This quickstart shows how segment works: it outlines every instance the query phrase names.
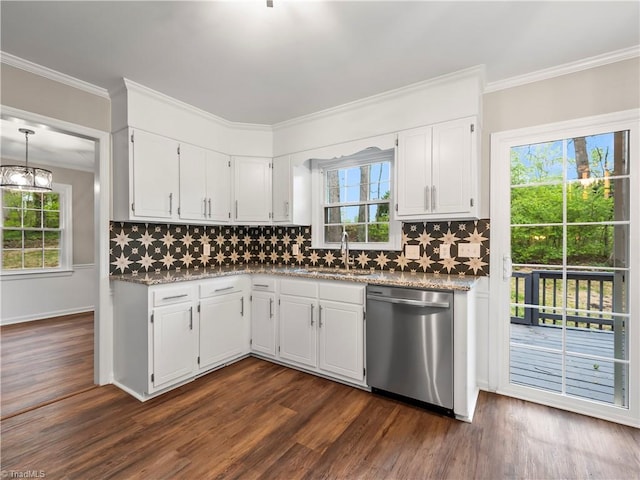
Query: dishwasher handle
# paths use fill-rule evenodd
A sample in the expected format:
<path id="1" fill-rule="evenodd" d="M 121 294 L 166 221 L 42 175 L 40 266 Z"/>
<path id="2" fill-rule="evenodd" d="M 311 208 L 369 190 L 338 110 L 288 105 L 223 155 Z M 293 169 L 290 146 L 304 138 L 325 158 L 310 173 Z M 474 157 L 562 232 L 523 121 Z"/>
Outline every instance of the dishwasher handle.
<path id="1" fill-rule="evenodd" d="M 368 295 L 367 298 L 371 300 L 379 301 L 389 303 L 421 307 L 444 308 L 449 308 L 450 306 L 449 302 L 427 302 L 415 300 L 386 297 Z"/>

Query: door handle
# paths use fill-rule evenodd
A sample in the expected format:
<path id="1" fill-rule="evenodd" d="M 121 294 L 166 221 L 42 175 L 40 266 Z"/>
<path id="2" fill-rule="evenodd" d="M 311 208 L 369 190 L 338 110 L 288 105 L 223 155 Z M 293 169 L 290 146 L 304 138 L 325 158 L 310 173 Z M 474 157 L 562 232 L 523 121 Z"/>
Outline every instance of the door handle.
<path id="1" fill-rule="evenodd" d="M 172 211 L 173 197 L 173 193 L 170 193 L 169 196 L 169 214 L 172 215 Z"/>
<path id="2" fill-rule="evenodd" d="M 429 186 L 425 186 L 425 210 L 430 210 L 430 201 L 429 190 Z"/>
<path id="3" fill-rule="evenodd" d="M 310 324 L 313 328 L 314 322 L 313 318 L 314 308 L 314 304 L 311 304 L 311 317 Z"/>
<path id="4" fill-rule="evenodd" d="M 510 279 L 512 275 L 512 260 L 510 256 L 503 256 L 503 280 L 510 280 Z"/>
<path id="5" fill-rule="evenodd" d="M 244 315 L 244 297 L 245 296 L 241 297 L 241 311 L 240 311 L 242 318 Z"/>
<path id="6" fill-rule="evenodd" d="M 207 200 L 208 199 L 204 198 L 204 217 L 208 216 L 207 215 Z"/>
<path id="7" fill-rule="evenodd" d="M 433 185 L 431 191 L 431 206 L 432 210 L 436 210 L 436 189 L 435 185 Z"/>
<path id="8" fill-rule="evenodd" d="M 190 307 L 190 316 L 189 329 L 192 330 L 193 330 L 193 307 Z"/>
<path id="9" fill-rule="evenodd" d="M 319 328 L 322 328 L 322 307 L 323 306 L 319 305 Z"/>
<path id="10" fill-rule="evenodd" d="M 209 214 L 208 215 L 210 219 L 212 215 L 212 203 L 211 198 L 208 199 L 209 210 Z"/>
<path id="11" fill-rule="evenodd" d="M 271 319 L 273 316 L 273 299 L 270 298 L 269 301 L 269 315 Z"/>
<path id="12" fill-rule="evenodd" d="M 236 200 L 235 203 L 235 216 L 237 220 L 238 217 L 238 200 Z"/>

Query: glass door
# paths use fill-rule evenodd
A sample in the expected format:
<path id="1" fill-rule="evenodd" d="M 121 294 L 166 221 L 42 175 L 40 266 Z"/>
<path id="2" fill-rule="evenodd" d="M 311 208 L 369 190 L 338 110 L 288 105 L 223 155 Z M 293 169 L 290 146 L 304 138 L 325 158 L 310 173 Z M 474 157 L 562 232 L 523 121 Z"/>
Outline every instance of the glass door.
<path id="1" fill-rule="evenodd" d="M 629 410 L 631 399 L 637 403 L 638 342 L 637 299 L 630 295 L 636 287 L 638 254 L 630 248 L 637 231 L 637 191 L 632 191 L 636 164 L 631 165 L 633 129 L 579 128 L 517 137 L 502 142 L 503 183 L 491 189 L 502 190 L 491 199 L 502 198 L 503 208 L 492 208 L 492 229 L 500 241 L 492 249 L 492 261 L 501 264 L 492 270 L 492 295 L 496 294 L 502 334 L 499 391 L 532 400 L 597 416 L 608 409 Z M 636 404 L 630 415 L 639 416 Z"/>
<path id="2" fill-rule="evenodd" d="M 512 147 L 511 152 L 510 232 L 512 261 L 509 375 L 511 383 L 625 407 L 628 403 L 628 305 L 629 241 L 629 131 L 608 133 Z"/>

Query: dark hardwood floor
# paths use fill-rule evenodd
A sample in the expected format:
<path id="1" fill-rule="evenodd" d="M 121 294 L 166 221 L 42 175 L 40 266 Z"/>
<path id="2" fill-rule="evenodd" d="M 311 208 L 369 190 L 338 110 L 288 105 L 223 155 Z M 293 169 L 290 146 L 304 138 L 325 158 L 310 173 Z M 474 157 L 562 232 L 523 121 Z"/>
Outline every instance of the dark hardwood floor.
<path id="1" fill-rule="evenodd" d="M 0 326 L 0 386 L 1 392 L 0 415 L 3 419 L 21 412 L 94 387 L 93 379 L 94 319 L 92 312 L 10 325 Z"/>
<path id="2" fill-rule="evenodd" d="M 157 398 L 141 403 L 113 386 L 96 388 L 0 421 L 2 471 L 43 471 L 47 478 L 92 479 L 178 479 L 250 478 L 285 479 L 307 478 L 422 479 L 428 478 L 481 479 L 520 478 L 637 479 L 640 471 L 640 430 L 493 394 L 481 392 L 473 424 L 464 423 L 356 389 L 253 358 L 249 358 L 205 376 Z"/>

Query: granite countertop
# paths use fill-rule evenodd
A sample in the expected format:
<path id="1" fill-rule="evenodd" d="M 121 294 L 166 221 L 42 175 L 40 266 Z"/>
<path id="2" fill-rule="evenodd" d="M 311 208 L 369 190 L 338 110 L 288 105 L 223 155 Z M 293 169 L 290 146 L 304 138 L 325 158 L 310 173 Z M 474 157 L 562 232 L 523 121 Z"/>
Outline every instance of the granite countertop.
<path id="1" fill-rule="evenodd" d="M 467 291 L 471 289 L 479 277 L 469 276 L 453 276 L 437 274 L 386 271 L 353 269 L 347 272 L 343 269 L 306 267 L 286 267 L 254 265 L 212 267 L 193 269 L 173 270 L 157 273 L 111 275 L 110 280 L 115 281 L 122 281 L 147 285 L 159 285 L 185 281 L 200 280 L 240 274 L 264 274 L 314 279 L 348 281 L 367 284 L 397 286 L 419 288 Z"/>

